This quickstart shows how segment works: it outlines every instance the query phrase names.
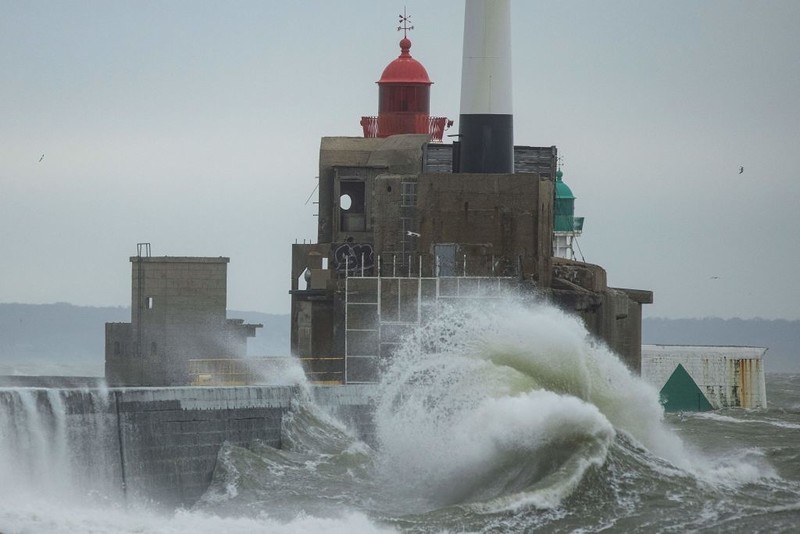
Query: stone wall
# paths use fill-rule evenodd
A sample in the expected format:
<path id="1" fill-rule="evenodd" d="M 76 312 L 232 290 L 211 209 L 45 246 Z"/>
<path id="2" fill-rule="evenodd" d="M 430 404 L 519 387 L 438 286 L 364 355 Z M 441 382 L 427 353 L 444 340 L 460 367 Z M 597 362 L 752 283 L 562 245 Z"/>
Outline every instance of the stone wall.
<path id="1" fill-rule="evenodd" d="M 293 393 L 292 388 L 233 387 L 219 388 L 122 389 L 112 391 L 119 431 L 125 487 L 130 496 L 150 498 L 170 506 L 177 504 L 191 504 L 201 496 L 210 483 L 220 446 L 226 441 L 243 447 L 257 439 L 277 448 L 281 445 L 281 419 L 291 401 Z"/>
<path id="2" fill-rule="evenodd" d="M 536 174 L 424 174 L 419 177 L 417 188 L 417 205 L 420 251 L 434 253 L 436 244 L 453 243 L 464 249 L 458 252 L 459 259 L 464 255 L 483 255 L 490 260 L 487 275 L 492 274 L 491 262 L 499 262 L 500 275 L 524 275 L 525 279 L 532 279 L 541 287 L 550 287 L 552 246 L 552 210 L 553 182 Z"/>
<path id="3" fill-rule="evenodd" d="M 602 340 L 620 357 L 631 370 L 637 374 L 641 372 L 641 327 L 642 305 L 654 302 L 652 291 L 607 287 L 606 271 L 601 266 L 560 258 L 553 258 L 553 286 L 549 293 L 554 303 L 569 313 L 574 313 L 580 316 L 590 333 Z"/>
<path id="4" fill-rule="evenodd" d="M 38 456 L 25 459 L 31 449 L 60 451 L 65 467 L 63 471 L 85 479 L 81 487 L 132 500 L 145 499 L 167 507 L 190 506 L 204 493 L 211 481 L 220 447 L 225 441 L 245 448 L 257 439 L 277 448 L 281 447 L 281 426 L 284 414 L 289 410 L 293 398 L 300 394 L 299 388 L 286 386 L 251 386 L 219 388 L 190 387 L 170 388 L 124 388 L 75 390 L 41 389 L 0 389 L 0 421 L 5 428 L 0 430 L 0 463 L 42 464 Z M 312 387 L 312 393 L 320 406 L 325 406 L 368 442 L 373 440 L 374 431 L 369 403 L 374 391 L 367 386 Z M 41 446 L 31 446 L 34 440 L 42 440 Z"/>

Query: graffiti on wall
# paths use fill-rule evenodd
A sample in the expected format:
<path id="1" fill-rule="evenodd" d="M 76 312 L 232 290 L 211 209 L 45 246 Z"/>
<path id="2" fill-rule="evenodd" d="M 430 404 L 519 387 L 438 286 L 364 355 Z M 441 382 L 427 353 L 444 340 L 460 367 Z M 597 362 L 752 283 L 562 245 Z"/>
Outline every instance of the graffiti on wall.
<path id="1" fill-rule="evenodd" d="M 339 244 L 332 244 L 333 268 L 338 273 L 346 273 L 352 275 L 360 275 L 363 269 L 364 275 L 371 275 L 374 264 L 374 251 L 371 244 L 366 243 L 362 244 L 358 244 L 348 242 Z"/>

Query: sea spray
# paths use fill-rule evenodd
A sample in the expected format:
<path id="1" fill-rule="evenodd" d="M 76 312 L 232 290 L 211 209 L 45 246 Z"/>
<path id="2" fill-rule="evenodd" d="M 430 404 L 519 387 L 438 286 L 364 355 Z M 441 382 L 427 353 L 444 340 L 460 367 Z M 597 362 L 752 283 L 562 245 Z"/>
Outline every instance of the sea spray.
<path id="1" fill-rule="evenodd" d="M 371 464 L 375 451 L 356 437 L 355 433 L 323 407 L 315 403 L 312 387 L 306 380 L 300 364 L 295 362 L 298 372 L 286 369 L 283 385 L 296 385 L 296 394 L 291 403 L 291 407 L 282 417 L 279 449 L 259 441 L 254 442 L 243 448 L 226 442 L 219 452 L 210 487 L 192 509 L 196 511 L 210 512 L 227 517 L 242 515 L 253 516 L 266 511 L 271 519 L 290 523 L 306 515 L 334 519 L 356 510 L 370 509 L 367 504 L 379 490 L 373 483 Z"/>
<path id="2" fill-rule="evenodd" d="M 115 440 L 116 435 L 108 409 L 107 392 L 77 389 L 1 388 L 0 393 L 0 478 L 4 482 L 0 487 L 0 497 L 7 499 L 18 498 L 22 495 L 41 496 L 64 501 L 85 499 L 90 494 L 104 501 L 117 495 L 121 487 L 118 470 L 118 445 Z"/>
<path id="3" fill-rule="evenodd" d="M 467 506 L 483 514 L 528 506 L 544 509 L 558 507 L 582 484 L 588 473 L 605 465 L 619 431 L 629 438 L 630 444 L 668 460 L 654 463 L 655 468 L 681 473 L 674 465 L 682 460 L 682 444 L 663 423 L 663 412 L 655 390 L 632 375 L 613 353 L 590 336 L 579 320 L 545 304 L 522 303 L 515 299 L 496 299 L 489 301 L 473 300 L 440 307 L 438 315 L 407 338 L 384 367 L 374 414 L 378 449 L 372 450 L 315 404 L 307 386 L 303 386 L 282 424 L 282 451 L 256 444 L 247 450 L 226 445 L 220 454 L 212 486 L 197 508 L 237 514 L 259 503 L 269 506 L 285 519 L 302 510 L 328 516 L 337 508 L 364 510 L 381 515 L 425 514 L 451 506 Z"/>
<path id="4" fill-rule="evenodd" d="M 364 514 L 357 512 L 345 512 L 334 518 L 322 518 L 307 514 L 299 514 L 289 521 L 273 518 L 268 512 L 259 512 L 251 516 L 230 517 L 199 511 L 177 510 L 173 513 L 162 513 L 140 505 L 126 507 L 116 506 L 95 507 L 66 505 L 57 502 L 44 505 L 40 502 L 26 501 L 16 503 L 13 509 L 0 505 L 0 528 L 3 533 L 94 534 L 216 534 L 229 532 L 239 534 L 299 534 L 321 532 L 328 534 L 385 534 L 396 530 L 377 525 Z"/>
<path id="5" fill-rule="evenodd" d="M 368 503 L 381 490 L 373 482 L 371 464 L 375 451 L 355 437 L 343 424 L 332 417 L 301 389 L 290 410 L 283 418 L 281 432 L 281 449 L 256 441 L 245 448 L 225 443 L 220 451 L 210 487 L 193 509 L 225 516 L 252 515 L 268 510 L 270 518 L 288 522 L 305 514 L 328 518 L 341 517 L 344 512 L 369 509 Z"/>
<path id="6" fill-rule="evenodd" d="M 499 299 L 488 304 L 442 307 L 432 324 L 419 328 L 387 362 L 375 411 L 377 448 L 368 446 L 314 402 L 313 386 L 298 382 L 298 398 L 284 420 L 281 450 L 254 442 L 246 449 L 226 444 L 220 452 L 211 488 L 194 508 L 165 514 L 132 501 L 125 506 L 86 498 L 80 476 L 89 467 L 71 460 L 72 491 L 83 503 L 4 488 L 0 502 L 0 531 L 173 532 L 260 532 L 376 532 L 394 528 L 419 532 L 468 531 L 636 532 L 718 530 L 742 532 L 764 529 L 793 532 L 800 520 L 796 428 L 800 422 L 790 404 L 757 414 L 729 410 L 719 416 L 671 415 L 664 420 L 656 392 L 631 375 L 610 351 L 591 337 L 578 320 L 542 304 L 524 305 Z M 75 419 L 73 403 L 94 403 L 91 412 L 100 413 L 108 399 L 91 392 L 53 395 L 40 390 L 23 399 L 18 390 L 11 397 L 0 395 L 0 454 L 21 442 L 39 443 L 46 458 L 59 458 L 58 447 L 44 444 L 63 435 L 71 458 L 82 439 L 72 432 L 97 436 L 105 418 Z M 685 447 L 669 428 L 690 431 Z M 61 432 L 53 410 L 64 414 L 66 433 Z"/>
<path id="7" fill-rule="evenodd" d="M 616 430 L 627 433 L 650 450 L 676 463 L 682 460 L 682 443 L 663 424 L 663 413 L 656 390 L 632 375 L 613 353 L 590 336 L 579 320 L 545 304 L 522 303 L 517 298 L 440 306 L 438 316 L 406 339 L 384 372 L 380 389 L 382 396 L 376 412 L 383 473 L 433 507 L 466 502 L 529 503 L 544 507 L 556 505 L 577 486 L 586 468 L 602 465 Z"/>

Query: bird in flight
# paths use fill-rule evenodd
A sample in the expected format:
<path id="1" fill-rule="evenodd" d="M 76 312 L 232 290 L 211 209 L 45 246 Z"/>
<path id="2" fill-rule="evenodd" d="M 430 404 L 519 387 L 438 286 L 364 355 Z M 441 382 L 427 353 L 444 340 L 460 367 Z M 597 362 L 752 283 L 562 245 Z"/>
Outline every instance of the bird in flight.
<path id="1" fill-rule="evenodd" d="M 718 276 L 710 276 L 709 278 L 713 280 L 720 279 L 720 277 Z"/>
<path id="2" fill-rule="evenodd" d="M 38 161 L 41 162 L 42 162 L 43 158 L 44 160 L 45 155 L 43 153 Z"/>
<path id="3" fill-rule="evenodd" d="M 739 174 L 742 174 L 744 172 L 744 168 L 745 167 L 741 166 L 739 168 Z"/>
<path id="4" fill-rule="evenodd" d="M 409 230 L 406 232 L 408 236 L 418 237 L 422 236 L 420 234 Z"/>

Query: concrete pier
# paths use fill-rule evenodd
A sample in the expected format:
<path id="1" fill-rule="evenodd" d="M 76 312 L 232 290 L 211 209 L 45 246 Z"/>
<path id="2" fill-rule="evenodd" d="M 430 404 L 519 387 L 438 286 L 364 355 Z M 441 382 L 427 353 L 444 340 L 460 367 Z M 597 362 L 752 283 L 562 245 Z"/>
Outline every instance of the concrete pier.
<path id="1" fill-rule="evenodd" d="M 168 507 L 191 505 L 203 494 L 211 481 L 219 450 L 224 442 L 245 447 L 257 440 L 277 448 L 281 448 L 281 423 L 294 398 L 302 394 L 300 387 L 282 386 L 250 386 L 246 387 L 208 387 L 79 389 L 0 388 L 0 421 L 7 419 L 15 421 L 14 436 L 6 436 L 16 443 L 25 443 L 30 437 L 18 435 L 28 432 L 33 436 L 54 436 L 53 427 L 65 426 L 63 450 L 69 450 L 73 462 L 82 461 L 71 470 L 78 473 L 102 462 L 103 485 L 113 493 L 118 493 L 129 499 L 147 499 Z M 375 392 L 371 386 L 340 386 L 336 387 L 311 387 L 311 393 L 319 403 L 348 424 L 364 439 L 370 440 L 371 424 L 369 401 Z M 23 452 L 5 450 L 6 457 Z"/>

